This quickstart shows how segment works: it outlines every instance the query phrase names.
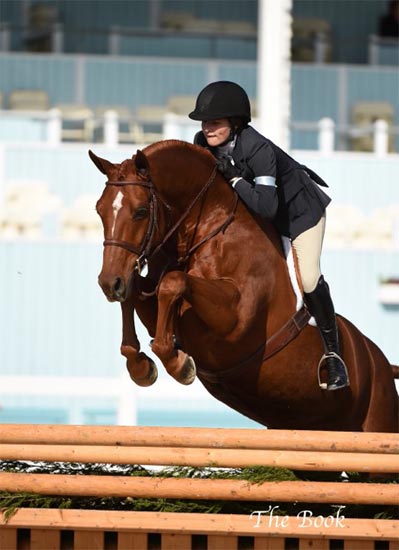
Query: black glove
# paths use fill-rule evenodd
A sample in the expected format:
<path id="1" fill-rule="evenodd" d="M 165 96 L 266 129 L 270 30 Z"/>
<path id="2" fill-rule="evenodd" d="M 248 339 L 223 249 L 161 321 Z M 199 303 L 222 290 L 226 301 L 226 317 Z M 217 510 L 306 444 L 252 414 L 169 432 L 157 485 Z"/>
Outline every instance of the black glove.
<path id="1" fill-rule="evenodd" d="M 231 157 L 226 155 L 221 156 L 216 162 L 217 170 L 224 176 L 226 180 L 230 182 L 233 178 L 240 177 L 241 175 L 239 170 L 236 166 L 231 163 Z"/>

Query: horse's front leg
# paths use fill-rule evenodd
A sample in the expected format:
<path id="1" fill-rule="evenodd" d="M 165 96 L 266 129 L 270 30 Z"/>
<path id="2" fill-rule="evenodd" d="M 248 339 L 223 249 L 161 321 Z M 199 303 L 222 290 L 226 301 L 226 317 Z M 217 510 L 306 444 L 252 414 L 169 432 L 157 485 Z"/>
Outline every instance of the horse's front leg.
<path id="1" fill-rule="evenodd" d="M 174 348 L 173 335 L 177 310 L 177 302 L 182 298 L 186 299 L 192 306 L 199 318 L 216 333 L 224 337 L 233 330 L 237 323 L 237 306 L 239 298 L 239 293 L 233 282 L 226 280 L 208 280 L 192 276 L 182 272 L 175 271 L 165 275 L 160 284 L 158 291 L 158 317 L 155 337 L 152 347 L 153 352 L 160 358 L 168 373 L 181 383 L 190 384 L 195 380 L 195 364 L 192 358 L 182 351 Z"/>
<path id="2" fill-rule="evenodd" d="M 139 386 L 150 386 L 156 381 L 158 374 L 156 365 L 146 354 L 140 351 L 140 344 L 137 337 L 134 322 L 134 306 L 132 300 L 127 300 L 121 303 L 122 317 L 122 335 L 121 354 L 127 358 L 127 369 L 132 380 Z"/>

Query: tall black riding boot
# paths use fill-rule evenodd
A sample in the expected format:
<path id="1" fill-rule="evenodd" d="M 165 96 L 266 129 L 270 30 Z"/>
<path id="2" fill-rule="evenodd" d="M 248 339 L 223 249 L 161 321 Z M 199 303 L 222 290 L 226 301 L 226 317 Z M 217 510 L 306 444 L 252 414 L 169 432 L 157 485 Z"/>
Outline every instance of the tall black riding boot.
<path id="1" fill-rule="evenodd" d="M 330 294 L 329 287 L 322 275 L 314 291 L 304 294 L 306 304 L 310 312 L 315 319 L 322 338 L 325 352 L 319 364 L 319 368 L 325 361 L 327 368 L 327 391 L 335 390 L 343 388 L 350 385 L 346 366 L 340 355 L 337 325 L 333 303 Z"/>

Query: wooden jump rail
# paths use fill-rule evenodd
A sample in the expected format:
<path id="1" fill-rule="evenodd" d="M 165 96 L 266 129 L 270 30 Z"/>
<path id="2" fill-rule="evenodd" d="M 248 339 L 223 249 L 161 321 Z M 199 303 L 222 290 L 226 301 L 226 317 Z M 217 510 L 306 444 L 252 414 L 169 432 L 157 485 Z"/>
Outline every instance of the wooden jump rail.
<path id="1" fill-rule="evenodd" d="M 187 447 L 197 447 L 270 450 L 277 449 L 299 451 L 326 451 L 399 454 L 399 438 L 397 434 L 383 433 L 339 432 L 284 430 L 268 430 L 265 438 L 265 429 L 246 429 L 155 427 L 46 425 L 29 425 L 1 424 L 0 429 L 0 442 L 10 444 L 29 444 L 119 446 Z"/>
<path id="2" fill-rule="evenodd" d="M 375 519 L 346 519 L 342 516 L 313 517 L 305 513 L 294 516 L 273 516 L 273 502 L 295 502 L 343 505 L 350 504 L 397 505 L 399 501 L 398 486 L 394 484 L 287 481 L 256 483 L 235 479 L 218 479 L 42 474 L 0 472 L 0 491 L 37 493 L 42 495 L 250 501 L 259 503 L 252 517 L 241 515 L 103 511 L 97 510 L 21 509 L 7 521 L 0 514 L 0 550 L 17 550 L 22 547 L 34 550 L 79 549 L 118 550 L 158 548 L 162 550 L 228 549 L 285 550 L 288 539 L 297 538 L 297 549 L 328 550 L 331 541 L 337 539 L 333 547 L 342 550 L 369 549 L 399 550 L 399 521 Z M 371 472 L 393 474 L 399 471 L 399 438 L 397 434 L 245 429 L 172 428 L 27 425 L 0 425 L 0 460 L 50 461 L 125 464 L 201 466 L 223 467 L 272 466 L 303 470 Z"/>

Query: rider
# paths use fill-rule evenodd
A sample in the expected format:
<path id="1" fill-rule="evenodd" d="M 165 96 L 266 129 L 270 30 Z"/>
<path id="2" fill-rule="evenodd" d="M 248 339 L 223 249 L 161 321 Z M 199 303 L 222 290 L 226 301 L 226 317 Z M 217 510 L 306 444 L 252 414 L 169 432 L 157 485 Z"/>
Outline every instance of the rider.
<path id="1" fill-rule="evenodd" d="M 315 319 L 322 338 L 325 353 L 320 361 L 327 365 L 327 390 L 336 390 L 349 386 L 347 368 L 340 355 L 336 317 L 328 285 L 320 271 L 320 258 L 325 228 L 326 208 L 331 200 L 318 186 L 328 186 L 316 173 L 299 163 L 248 124 L 251 120 L 250 102 L 245 90 L 237 84 L 229 81 L 219 81 L 207 85 L 198 95 L 195 108 L 189 115 L 192 120 L 202 121 L 202 130 L 195 135 L 194 143 L 207 148 L 217 158 L 217 167 L 251 211 L 273 222 L 278 231 L 289 238 L 296 253 L 307 307 Z"/>

